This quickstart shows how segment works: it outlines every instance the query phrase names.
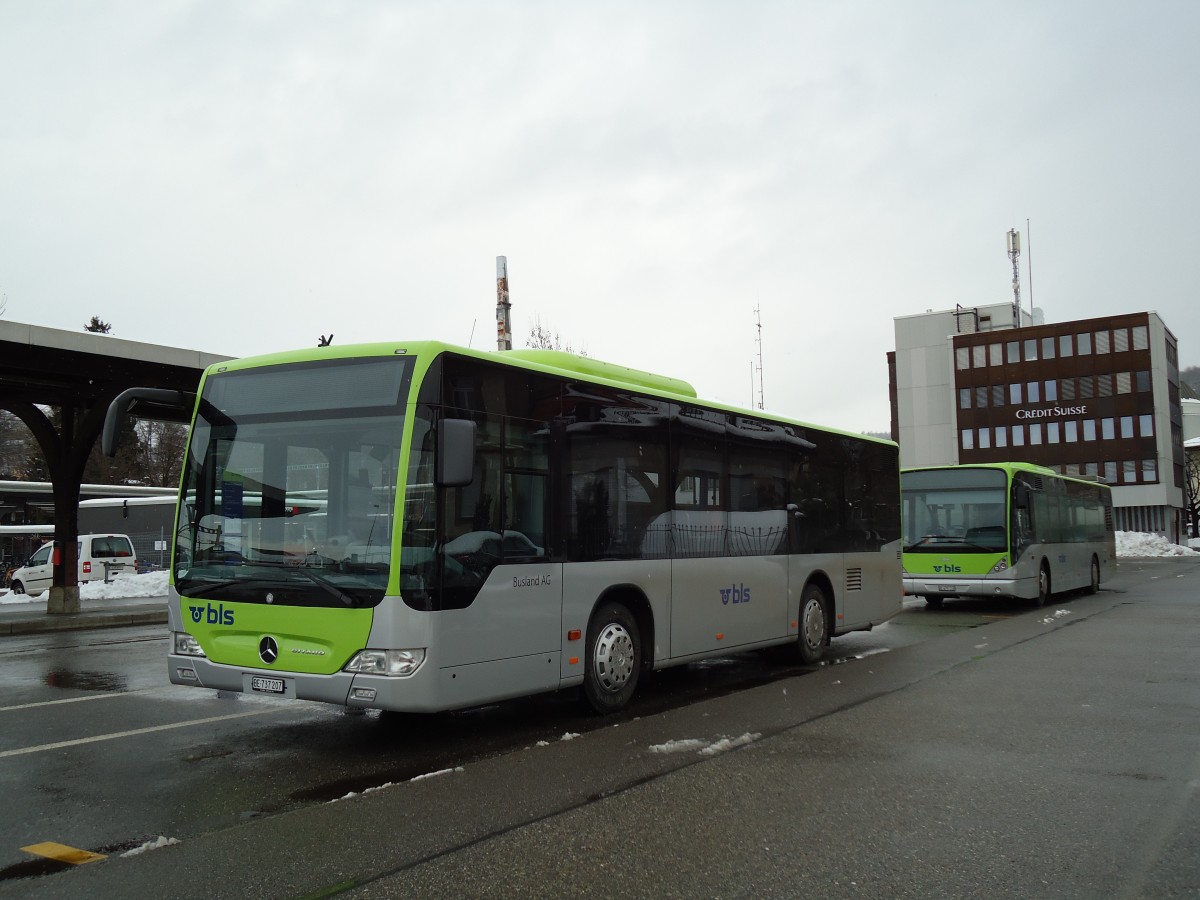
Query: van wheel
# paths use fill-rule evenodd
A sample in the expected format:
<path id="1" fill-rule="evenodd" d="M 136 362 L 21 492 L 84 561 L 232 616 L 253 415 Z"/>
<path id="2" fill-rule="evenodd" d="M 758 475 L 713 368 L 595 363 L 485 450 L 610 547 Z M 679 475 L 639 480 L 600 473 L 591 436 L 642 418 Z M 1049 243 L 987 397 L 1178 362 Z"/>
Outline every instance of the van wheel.
<path id="1" fill-rule="evenodd" d="M 1043 561 L 1039 569 L 1038 584 L 1038 593 L 1034 602 L 1037 607 L 1043 607 L 1048 604 L 1051 598 L 1051 575 L 1049 567 L 1047 563 Z"/>
<path id="2" fill-rule="evenodd" d="M 1091 562 L 1091 575 L 1088 589 L 1088 593 L 1092 595 L 1098 593 L 1100 582 L 1100 567 L 1097 557 L 1093 556 Z"/>
<path id="3" fill-rule="evenodd" d="M 24 585 L 18 580 L 12 583 L 11 589 L 12 593 L 17 594 L 24 594 L 25 592 Z"/>
<path id="4" fill-rule="evenodd" d="M 810 583 L 805 588 L 801 598 L 800 609 L 800 626 L 797 644 L 800 660 L 809 665 L 819 662 L 823 655 L 830 639 L 830 621 L 828 601 L 819 585 Z"/>
<path id="5" fill-rule="evenodd" d="M 600 607 L 593 616 L 588 628 L 583 692 L 585 700 L 592 710 L 601 714 L 616 712 L 626 705 L 636 689 L 642 663 L 642 650 L 639 630 L 635 618 L 623 604 L 609 602 Z"/>

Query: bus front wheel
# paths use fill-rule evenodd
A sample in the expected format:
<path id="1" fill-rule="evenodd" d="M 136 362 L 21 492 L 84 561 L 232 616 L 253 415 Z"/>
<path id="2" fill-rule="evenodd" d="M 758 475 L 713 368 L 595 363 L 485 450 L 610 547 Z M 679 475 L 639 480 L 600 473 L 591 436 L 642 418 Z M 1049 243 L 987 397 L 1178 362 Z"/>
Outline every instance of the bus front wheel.
<path id="1" fill-rule="evenodd" d="M 928 608 L 933 609 L 942 609 L 944 597 L 938 595 L 927 595 L 923 598 Z"/>
<path id="2" fill-rule="evenodd" d="M 1039 569 L 1038 584 L 1038 593 L 1034 602 L 1037 607 L 1042 607 L 1049 603 L 1051 596 L 1051 575 L 1049 567 L 1047 563 L 1043 562 Z"/>
<path id="3" fill-rule="evenodd" d="M 636 689 L 642 661 L 640 633 L 635 618 L 626 606 L 618 603 L 610 602 L 600 607 L 593 616 L 588 628 L 586 666 L 583 690 L 587 703 L 595 712 L 603 714 L 615 712 L 626 706 Z"/>
<path id="4" fill-rule="evenodd" d="M 809 584 L 805 588 L 801 598 L 800 608 L 799 633 L 797 644 L 800 658 L 804 664 L 815 664 L 821 660 L 830 637 L 830 623 L 828 602 L 822 589 L 817 584 Z"/>
<path id="5" fill-rule="evenodd" d="M 1091 563 L 1090 581 L 1088 589 L 1088 593 L 1094 595 L 1099 592 L 1100 578 L 1100 566 L 1097 557 L 1093 556 Z"/>

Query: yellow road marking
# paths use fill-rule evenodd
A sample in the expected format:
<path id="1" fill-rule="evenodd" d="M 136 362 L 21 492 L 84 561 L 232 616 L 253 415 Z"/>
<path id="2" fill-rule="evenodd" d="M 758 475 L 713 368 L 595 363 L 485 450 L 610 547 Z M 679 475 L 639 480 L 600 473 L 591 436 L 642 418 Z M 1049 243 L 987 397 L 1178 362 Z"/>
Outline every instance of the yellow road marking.
<path id="1" fill-rule="evenodd" d="M 106 859 L 104 855 L 80 849 L 74 848 L 55 842 L 44 842 L 20 848 L 24 852 L 73 865 L 80 865 Z"/>

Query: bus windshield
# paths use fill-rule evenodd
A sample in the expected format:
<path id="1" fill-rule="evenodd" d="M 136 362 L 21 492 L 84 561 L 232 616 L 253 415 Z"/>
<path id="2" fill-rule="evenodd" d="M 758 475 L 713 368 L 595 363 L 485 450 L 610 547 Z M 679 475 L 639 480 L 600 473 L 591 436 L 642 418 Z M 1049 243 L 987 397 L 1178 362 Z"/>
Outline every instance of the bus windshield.
<path id="1" fill-rule="evenodd" d="M 192 428 L 179 508 L 174 564 L 176 589 L 186 597 L 281 605 L 362 607 L 377 605 L 384 595 L 391 570 L 392 519 L 406 399 L 413 366 L 411 357 L 292 364 L 212 374 L 206 380 Z"/>
<path id="2" fill-rule="evenodd" d="M 944 553 L 948 551 L 983 553 L 1003 552 L 1007 549 L 1006 476 L 1003 470 L 960 468 L 952 469 L 905 471 L 901 479 L 903 552 Z"/>

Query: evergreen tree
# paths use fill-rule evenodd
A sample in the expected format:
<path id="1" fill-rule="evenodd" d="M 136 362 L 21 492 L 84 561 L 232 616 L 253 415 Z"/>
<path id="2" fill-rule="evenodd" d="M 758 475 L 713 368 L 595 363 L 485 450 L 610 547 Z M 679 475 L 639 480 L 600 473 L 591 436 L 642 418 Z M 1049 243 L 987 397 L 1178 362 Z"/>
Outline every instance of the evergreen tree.
<path id="1" fill-rule="evenodd" d="M 111 324 L 104 321 L 97 316 L 93 315 L 88 323 L 84 325 L 84 330 L 93 333 L 98 333 L 107 334 L 111 333 Z"/>

